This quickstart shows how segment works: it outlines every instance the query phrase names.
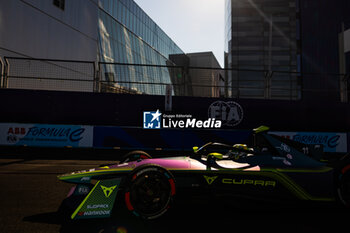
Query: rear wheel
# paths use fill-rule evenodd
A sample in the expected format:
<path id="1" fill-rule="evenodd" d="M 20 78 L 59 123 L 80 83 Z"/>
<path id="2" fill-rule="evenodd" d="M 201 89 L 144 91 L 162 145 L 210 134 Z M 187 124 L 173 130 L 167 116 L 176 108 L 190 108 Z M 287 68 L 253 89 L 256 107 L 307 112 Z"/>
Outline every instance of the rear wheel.
<path id="1" fill-rule="evenodd" d="M 127 187 L 125 193 L 125 202 L 127 209 L 137 216 L 146 219 L 154 219 L 159 217 L 166 213 L 170 206 L 173 200 L 175 193 L 175 181 L 171 173 L 165 169 L 157 165 L 145 165 L 141 166 L 134 170 L 129 179 Z"/>
<path id="2" fill-rule="evenodd" d="M 350 207 L 350 165 L 347 165 L 340 171 L 338 183 L 337 192 L 340 203 L 347 207 Z"/>
<path id="3" fill-rule="evenodd" d="M 132 151 L 124 155 L 120 161 L 120 163 L 125 163 L 129 162 L 134 161 L 145 159 L 151 159 L 152 157 L 147 153 L 143 151 Z"/>

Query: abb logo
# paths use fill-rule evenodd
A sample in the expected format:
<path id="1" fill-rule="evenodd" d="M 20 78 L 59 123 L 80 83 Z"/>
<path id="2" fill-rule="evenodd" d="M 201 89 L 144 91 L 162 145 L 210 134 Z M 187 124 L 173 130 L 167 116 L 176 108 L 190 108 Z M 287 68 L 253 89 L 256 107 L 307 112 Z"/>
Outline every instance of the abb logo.
<path id="1" fill-rule="evenodd" d="M 26 134 L 26 130 L 25 128 L 13 127 L 15 128 L 11 127 L 8 129 L 8 134 L 7 132 L 8 136 L 10 134 L 20 135 L 24 135 Z"/>

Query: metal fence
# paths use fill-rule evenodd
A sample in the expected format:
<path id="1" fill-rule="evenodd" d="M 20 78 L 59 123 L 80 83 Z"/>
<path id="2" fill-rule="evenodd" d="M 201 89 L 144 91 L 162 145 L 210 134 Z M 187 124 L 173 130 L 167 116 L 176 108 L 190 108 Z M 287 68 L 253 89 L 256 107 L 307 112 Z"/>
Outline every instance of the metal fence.
<path id="1" fill-rule="evenodd" d="M 182 76 L 183 71 L 182 67 L 172 66 L 151 65 L 137 64 L 109 63 L 105 62 L 101 62 L 98 64 L 99 70 L 98 82 L 99 84 L 99 91 L 104 92 L 118 92 L 136 94 L 144 94 L 165 95 L 165 90 L 167 85 L 173 85 L 175 90 L 175 95 L 184 95 L 184 93 L 179 93 L 178 90 L 179 85 L 183 85 L 183 81 L 180 77 L 177 81 L 177 76 Z"/>
<path id="2" fill-rule="evenodd" d="M 228 69 L 201 67 L 187 67 L 168 65 L 155 65 L 133 64 L 81 61 L 5 57 L 1 62 L 0 70 L 1 74 L 1 88 L 8 88 L 42 90 L 119 93 L 164 95 L 166 91 L 166 86 L 171 84 L 173 95 L 180 96 L 219 97 L 298 100 L 307 95 L 325 95 L 340 99 L 343 103 L 349 101 L 349 75 L 333 74 L 303 74 L 295 72 L 258 70 Z"/>
<path id="3" fill-rule="evenodd" d="M 9 88 L 24 89 L 43 90 L 72 91 L 95 92 L 95 62 L 76 61 L 45 59 L 19 58 L 5 57 L 5 62 L 7 67 L 7 71 L 3 79 L 2 88 Z"/>
<path id="4" fill-rule="evenodd" d="M 4 71 L 5 66 L 3 61 L 1 57 L 0 58 L 0 87 L 3 87 Z"/>
<path id="5" fill-rule="evenodd" d="M 228 85 L 232 89 L 228 88 L 228 95 L 233 96 L 237 96 L 241 98 L 253 98 L 276 99 L 286 99 L 295 100 L 300 99 L 301 95 L 301 80 L 297 73 L 289 72 L 284 72 L 261 70 L 263 71 L 251 70 L 228 70 L 226 77 L 228 81 Z"/>

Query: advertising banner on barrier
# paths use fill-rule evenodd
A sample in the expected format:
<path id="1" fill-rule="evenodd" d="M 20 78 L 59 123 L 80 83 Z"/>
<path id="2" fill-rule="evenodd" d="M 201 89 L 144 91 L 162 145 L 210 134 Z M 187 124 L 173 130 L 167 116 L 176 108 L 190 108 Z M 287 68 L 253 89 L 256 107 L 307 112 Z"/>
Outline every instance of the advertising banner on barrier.
<path id="1" fill-rule="evenodd" d="M 48 147 L 64 147 L 68 146 L 75 147 L 92 147 L 93 141 L 93 126 L 71 125 L 61 125 L 39 124 L 8 123 L 0 123 L 0 145 L 4 145 L 8 146 L 10 145 Z"/>
<path id="2" fill-rule="evenodd" d="M 271 132 L 269 133 L 273 134 L 297 141 L 302 143 L 309 144 L 322 144 L 324 147 L 324 152 L 332 152 L 347 153 L 348 148 L 347 147 L 347 135 L 346 133 L 324 132 Z"/>
<path id="3" fill-rule="evenodd" d="M 146 130 L 141 128 L 131 127 L 103 126 L 98 126 L 94 128 L 94 147 L 99 148 L 109 148 L 116 147 L 126 149 L 151 149 L 160 148 L 163 150 L 192 150 L 192 146 L 201 146 L 209 142 L 217 142 L 229 144 L 242 143 L 247 143 L 251 135 L 251 131 L 241 130 L 237 130 L 191 129 L 163 128 L 155 130 Z"/>

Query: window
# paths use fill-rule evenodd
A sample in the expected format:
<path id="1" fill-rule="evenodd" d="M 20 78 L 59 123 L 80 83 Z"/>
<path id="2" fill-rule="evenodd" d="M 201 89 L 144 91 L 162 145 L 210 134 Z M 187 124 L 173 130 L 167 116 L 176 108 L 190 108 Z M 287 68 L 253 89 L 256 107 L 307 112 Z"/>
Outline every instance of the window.
<path id="1" fill-rule="evenodd" d="M 65 8 L 65 0 L 53 0 L 53 5 L 54 5 L 62 10 L 66 9 Z"/>

